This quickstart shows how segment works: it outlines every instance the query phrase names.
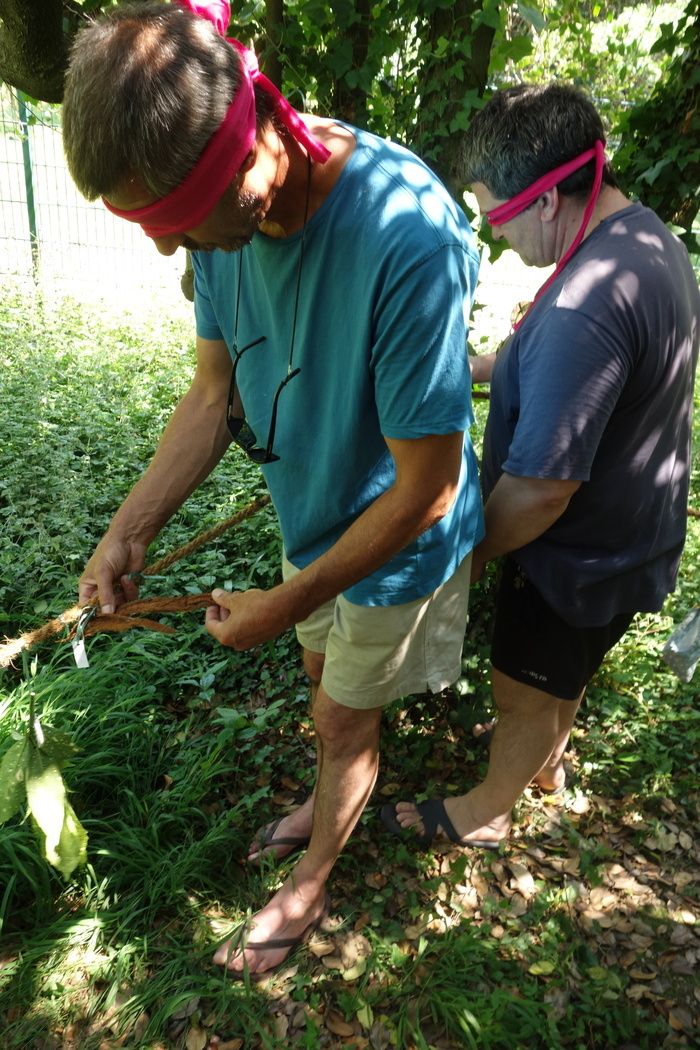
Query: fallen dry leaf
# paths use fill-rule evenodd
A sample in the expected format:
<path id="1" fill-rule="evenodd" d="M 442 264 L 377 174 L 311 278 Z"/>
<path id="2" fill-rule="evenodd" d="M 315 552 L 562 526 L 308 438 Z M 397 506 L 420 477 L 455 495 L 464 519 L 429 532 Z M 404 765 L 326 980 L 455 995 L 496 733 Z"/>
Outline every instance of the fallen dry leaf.
<path id="1" fill-rule="evenodd" d="M 367 959 L 361 958 L 351 967 L 342 970 L 341 975 L 344 981 L 349 982 L 356 981 L 366 972 L 367 966 Z"/>
<path id="2" fill-rule="evenodd" d="M 682 871 L 675 874 L 673 879 L 675 888 L 680 892 L 688 885 L 696 881 L 700 881 L 700 873 L 697 877 L 685 871 Z"/>
<path id="3" fill-rule="evenodd" d="M 338 938 L 341 957 L 345 966 L 350 967 L 354 965 L 360 959 L 367 958 L 371 953 L 371 946 L 366 937 L 359 933 L 355 932 L 350 932 L 347 934 Z"/>
<path id="4" fill-rule="evenodd" d="M 336 970 L 343 970 L 343 962 L 339 955 L 326 955 L 322 957 L 322 963 L 327 969 Z"/>
<path id="5" fill-rule="evenodd" d="M 424 921 L 416 925 L 404 927 L 404 934 L 407 940 L 414 940 L 421 936 L 425 932 L 429 925 L 427 921 Z"/>
<path id="6" fill-rule="evenodd" d="M 353 925 L 353 929 L 357 932 L 363 929 L 369 924 L 370 920 L 370 914 L 367 912 L 363 912 L 355 921 Z"/>
<path id="7" fill-rule="evenodd" d="M 694 1028 L 692 1015 L 689 1010 L 679 1006 L 674 1006 L 669 1012 L 668 1019 L 670 1027 L 677 1031 L 683 1031 L 692 1032 Z"/>
<path id="8" fill-rule="evenodd" d="M 354 1027 L 346 1022 L 338 1012 L 333 1010 L 328 1010 L 325 1015 L 324 1019 L 326 1027 L 334 1034 L 343 1037 L 354 1035 Z"/>
<path id="9" fill-rule="evenodd" d="M 272 1026 L 274 1034 L 277 1040 L 282 1041 L 286 1038 L 289 1026 L 289 1019 L 283 1014 L 278 1014 L 273 1021 Z"/>
<path id="10" fill-rule="evenodd" d="M 204 1050 L 208 1041 L 208 1035 L 204 1029 L 197 1025 L 190 1027 L 185 1041 L 186 1050 Z"/>
<path id="11" fill-rule="evenodd" d="M 332 954 L 337 950 L 334 942 L 327 940 L 323 940 L 316 937 L 312 937 L 307 944 L 308 950 L 317 958 L 322 958 Z"/>
<path id="12" fill-rule="evenodd" d="M 508 865 L 514 878 L 510 879 L 510 886 L 518 891 L 524 898 L 528 899 L 535 895 L 536 889 L 534 879 L 528 868 L 523 864 L 517 861 L 509 860 Z"/>
<path id="13" fill-rule="evenodd" d="M 653 835 L 644 840 L 644 845 L 654 851 L 669 852 L 676 848 L 678 844 L 678 836 L 673 832 L 660 829 Z"/>
<path id="14" fill-rule="evenodd" d="M 605 910 L 615 906 L 617 902 L 617 896 L 604 886 L 597 886 L 592 889 L 590 893 L 590 902 L 592 907 L 601 910 Z"/>
<path id="15" fill-rule="evenodd" d="M 365 876 L 365 884 L 372 889 L 381 889 L 387 884 L 387 878 L 382 872 L 372 872 Z"/>

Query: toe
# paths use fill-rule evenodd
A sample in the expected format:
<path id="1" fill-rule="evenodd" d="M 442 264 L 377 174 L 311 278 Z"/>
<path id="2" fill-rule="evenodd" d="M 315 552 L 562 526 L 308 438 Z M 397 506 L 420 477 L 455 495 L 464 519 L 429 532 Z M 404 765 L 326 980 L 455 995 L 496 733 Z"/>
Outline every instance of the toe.
<path id="1" fill-rule="evenodd" d="M 415 828 L 418 833 L 422 833 L 422 820 L 418 811 L 414 803 L 410 802 L 400 802 L 396 804 L 396 819 L 402 828 Z"/>

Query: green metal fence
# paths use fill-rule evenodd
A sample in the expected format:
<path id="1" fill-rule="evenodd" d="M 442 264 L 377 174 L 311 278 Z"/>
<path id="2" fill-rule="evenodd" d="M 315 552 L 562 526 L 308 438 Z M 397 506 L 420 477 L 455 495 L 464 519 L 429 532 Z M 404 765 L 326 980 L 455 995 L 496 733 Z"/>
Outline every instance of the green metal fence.
<path id="1" fill-rule="evenodd" d="M 93 298 L 124 297 L 130 290 L 156 294 L 164 304 L 181 300 L 179 281 L 185 262 L 182 251 L 172 258 L 162 258 L 138 228 L 115 218 L 98 202 L 88 203 L 77 193 L 67 170 L 62 148 L 59 107 L 32 104 L 16 90 L 0 84 L 0 279 L 30 279 L 49 291 L 63 290 Z"/>

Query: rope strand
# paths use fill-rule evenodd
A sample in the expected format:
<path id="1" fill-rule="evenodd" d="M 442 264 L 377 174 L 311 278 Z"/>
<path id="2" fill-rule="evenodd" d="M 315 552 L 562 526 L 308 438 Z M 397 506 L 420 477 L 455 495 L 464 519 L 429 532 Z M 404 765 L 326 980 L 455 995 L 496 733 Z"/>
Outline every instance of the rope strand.
<path id="1" fill-rule="evenodd" d="M 84 635 L 88 636 L 104 631 L 122 632 L 134 626 L 170 634 L 175 633 L 173 628 L 149 619 L 134 619 L 131 614 L 163 612 L 186 612 L 201 608 L 212 603 L 211 594 L 181 596 L 139 600 L 123 604 L 116 615 L 95 617 L 85 626 Z M 24 633 L 14 640 L 9 640 L 0 647 L 0 668 L 6 668 L 21 653 L 69 629 L 69 638 L 75 635 L 75 628 L 85 609 L 97 605 L 99 600 L 96 594 L 84 606 L 74 605 L 36 630 Z M 143 569 L 141 576 L 146 577 L 160 574 L 176 562 L 218 537 L 224 532 L 251 517 L 270 503 L 270 495 L 264 495 L 245 506 L 230 518 L 205 531 L 176 550 L 152 563 Z"/>

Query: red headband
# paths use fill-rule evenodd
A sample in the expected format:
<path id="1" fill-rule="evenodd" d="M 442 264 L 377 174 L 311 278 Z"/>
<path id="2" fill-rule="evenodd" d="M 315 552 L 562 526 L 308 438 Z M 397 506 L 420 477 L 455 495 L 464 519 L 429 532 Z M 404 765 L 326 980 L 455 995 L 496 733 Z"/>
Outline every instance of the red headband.
<path id="1" fill-rule="evenodd" d="M 285 126 L 296 140 L 305 147 L 311 159 L 319 163 L 325 163 L 331 152 L 313 136 L 298 114 L 272 82 L 259 70 L 255 54 L 233 39 L 228 40 L 241 56 L 242 79 L 240 87 L 230 105 L 222 123 L 210 139 L 196 164 L 182 183 L 164 197 L 144 207 L 130 210 L 116 208 L 103 199 L 105 206 L 115 215 L 140 224 L 148 236 L 154 238 L 182 232 L 197 227 L 213 208 L 243 163 L 255 140 L 256 120 L 254 84 L 259 84 L 275 101 L 277 112 Z M 226 29 L 228 5 L 224 0 L 215 0 L 214 4 L 193 0 L 179 0 L 181 5 L 207 17 L 219 28 Z"/>
<path id="2" fill-rule="evenodd" d="M 551 189 L 591 160 L 595 159 L 595 176 L 590 196 L 578 231 L 571 244 L 559 261 L 554 271 L 537 292 L 526 312 L 513 327 L 514 331 L 521 325 L 527 313 L 534 303 L 545 291 L 564 268 L 582 241 L 600 193 L 605 162 L 604 141 L 597 140 L 594 147 L 540 177 L 528 187 L 502 204 L 484 214 L 490 225 L 500 225 L 509 221 L 517 216 L 536 200 L 541 194 Z"/>

